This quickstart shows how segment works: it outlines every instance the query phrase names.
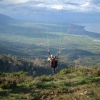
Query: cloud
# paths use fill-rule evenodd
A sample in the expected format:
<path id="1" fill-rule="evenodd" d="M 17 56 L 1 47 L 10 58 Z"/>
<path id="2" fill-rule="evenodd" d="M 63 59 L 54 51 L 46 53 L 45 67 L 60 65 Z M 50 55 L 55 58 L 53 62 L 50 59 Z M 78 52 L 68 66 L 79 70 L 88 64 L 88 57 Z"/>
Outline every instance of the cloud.
<path id="1" fill-rule="evenodd" d="M 76 11 L 77 8 L 77 11 L 88 11 L 88 9 L 91 10 L 95 9 L 94 8 L 99 10 L 99 6 L 100 2 L 99 0 L 0 0 L 0 3 L 3 5 L 11 5 L 12 3 L 12 6 L 18 5 L 20 8 L 21 7 L 25 8 L 24 7 L 31 9 L 29 8 L 40 9 L 42 8 L 46 9 L 50 10 L 48 9 L 61 10 L 69 10 Z M 21 4 L 19 5 L 17 4 Z"/>
<path id="2" fill-rule="evenodd" d="M 2 4 L 15 4 L 24 3 L 30 0 L 1 0 L 0 1 L 2 1 Z"/>
<path id="3" fill-rule="evenodd" d="M 92 11 L 90 12 L 95 11 L 100 12 L 100 0 L 0 0 L 0 13 L 9 14 L 9 15 L 13 14 L 12 15 L 16 14 L 17 15 L 22 13 L 23 14 L 29 15 L 30 13 L 30 15 L 34 12 L 39 13 L 37 14 L 42 13 L 43 13 L 44 10 L 44 12 L 47 11 L 51 10 L 54 11 L 62 11 L 62 10 L 66 11 L 81 12 L 88 12 Z"/>
<path id="4" fill-rule="evenodd" d="M 87 7 L 89 4 L 89 2 L 84 3 L 86 4 L 80 5 L 83 7 Z"/>
<path id="5" fill-rule="evenodd" d="M 63 7 L 62 5 L 51 5 L 51 8 L 54 9 L 60 10 L 64 8 Z"/>
<path id="6" fill-rule="evenodd" d="M 96 5 L 100 5 L 100 0 L 89 0 L 90 3 Z"/>

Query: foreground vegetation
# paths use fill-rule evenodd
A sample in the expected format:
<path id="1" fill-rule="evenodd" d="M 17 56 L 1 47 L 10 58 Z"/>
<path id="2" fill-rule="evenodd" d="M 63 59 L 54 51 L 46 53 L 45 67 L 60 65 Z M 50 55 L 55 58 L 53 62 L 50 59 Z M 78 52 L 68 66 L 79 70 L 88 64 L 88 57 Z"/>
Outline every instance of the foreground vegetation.
<path id="1" fill-rule="evenodd" d="M 20 71 L 22 72 L 5 73 L 1 72 L 0 75 L 0 99 L 3 100 L 100 100 L 100 67 L 91 67 L 89 68 L 83 67 L 79 68 L 70 68 L 61 70 L 60 72 L 54 75 L 50 75 L 46 76 L 46 75 L 35 77 L 29 76 L 28 73 L 24 72 Z"/>

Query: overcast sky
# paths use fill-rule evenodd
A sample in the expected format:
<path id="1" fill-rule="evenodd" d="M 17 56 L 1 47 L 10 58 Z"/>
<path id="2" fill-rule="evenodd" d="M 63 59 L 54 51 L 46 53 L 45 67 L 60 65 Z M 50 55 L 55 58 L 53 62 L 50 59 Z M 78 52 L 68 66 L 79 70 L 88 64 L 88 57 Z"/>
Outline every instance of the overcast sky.
<path id="1" fill-rule="evenodd" d="M 44 17 L 43 14 L 45 14 L 45 15 L 51 12 L 56 12 L 56 13 L 60 12 L 60 13 L 64 11 L 65 12 L 70 12 L 68 11 L 76 13 L 82 12 L 80 13 L 86 13 L 90 14 L 92 13 L 95 17 L 100 15 L 99 12 L 100 14 L 100 0 L 0 0 L 0 13 L 3 14 L 11 16 L 17 18 L 17 17 L 20 18 L 28 18 L 32 19 L 33 15 L 35 16 L 42 15 L 42 17 Z"/>

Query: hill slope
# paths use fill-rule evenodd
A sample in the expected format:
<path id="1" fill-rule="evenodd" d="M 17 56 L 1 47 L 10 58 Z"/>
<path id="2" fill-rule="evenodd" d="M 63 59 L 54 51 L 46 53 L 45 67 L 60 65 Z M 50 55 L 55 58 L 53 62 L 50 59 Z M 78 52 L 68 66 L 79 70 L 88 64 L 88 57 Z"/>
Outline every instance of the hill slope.
<path id="1" fill-rule="evenodd" d="M 5 99 L 16 100 L 20 99 L 21 100 L 23 99 L 28 100 L 100 100 L 100 67 L 96 67 L 92 68 L 79 68 L 77 69 L 73 68 L 65 69 L 61 70 L 58 74 L 46 76 L 45 75 L 40 77 L 33 78 L 26 73 L 21 72 L 11 73 L 0 73 L 0 99 Z"/>
<path id="2" fill-rule="evenodd" d="M 0 14 L 0 25 L 5 25 L 9 23 L 15 22 L 17 20 L 15 19 L 10 17 L 2 14 Z"/>

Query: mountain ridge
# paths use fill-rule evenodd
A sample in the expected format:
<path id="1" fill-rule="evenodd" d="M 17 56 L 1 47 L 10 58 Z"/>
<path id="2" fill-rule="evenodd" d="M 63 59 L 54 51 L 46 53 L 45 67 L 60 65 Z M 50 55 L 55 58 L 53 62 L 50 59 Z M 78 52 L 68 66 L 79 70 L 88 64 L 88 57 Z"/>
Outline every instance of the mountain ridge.
<path id="1" fill-rule="evenodd" d="M 8 25 L 9 23 L 13 23 L 18 21 L 18 20 L 6 15 L 2 14 L 0 14 L 0 25 Z"/>

